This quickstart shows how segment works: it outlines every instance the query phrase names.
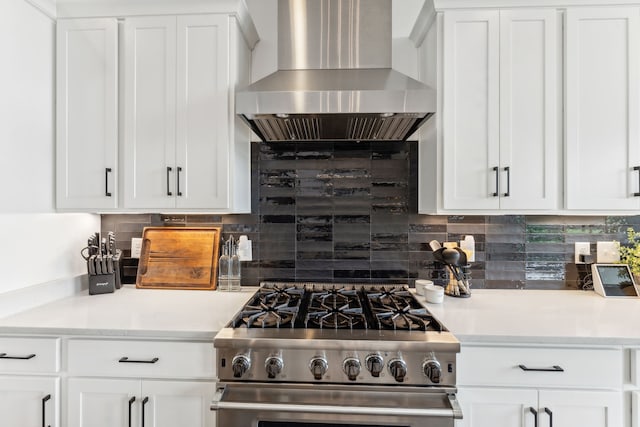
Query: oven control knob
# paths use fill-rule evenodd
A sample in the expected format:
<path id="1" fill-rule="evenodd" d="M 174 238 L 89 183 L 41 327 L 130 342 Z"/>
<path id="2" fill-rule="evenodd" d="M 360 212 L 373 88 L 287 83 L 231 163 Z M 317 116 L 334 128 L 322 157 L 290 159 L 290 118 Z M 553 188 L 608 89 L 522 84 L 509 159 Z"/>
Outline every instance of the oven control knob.
<path id="1" fill-rule="evenodd" d="M 425 375 L 432 383 L 436 384 L 440 383 L 442 372 L 441 365 L 437 360 L 433 359 L 428 359 L 423 364 L 423 371 Z"/>
<path id="2" fill-rule="evenodd" d="M 237 355 L 233 358 L 232 363 L 233 376 L 236 378 L 240 378 L 249 370 L 251 365 L 250 360 L 246 355 L 242 354 L 241 355 Z"/>
<path id="3" fill-rule="evenodd" d="M 403 382 L 407 373 L 407 366 L 405 362 L 401 359 L 392 359 L 389 363 L 389 370 L 391 374 L 397 382 Z"/>
<path id="4" fill-rule="evenodd" d="M 361 363 L 357 358 L 353 357 L 348 357 L 343 362 L 343 369 L 345 373 L 350 381 L 355 381 L 360 373 L 361 369 Z"/>
<path id="5" fill-rule="evenodd" d="M 328 369 L 328 364 L 325 358 L 321 357 L 315 357 L 310 360 L 309 368 L 313 375 L 315 380 L 321 380 L 324 375 Z"/>
<path id="6" fill-rule="evenodd" d="M 365 362 L 367 369 L 373 377 L 379 377 L 384 367 L 383 360 L 382 356 L 375 354 L 371 354 L 366 357 Z"/>
<path id="7" fill-rule="evenodd" d="M 269 356 L 265 361 L 265 368 L 268 378 L 273 379 L 279 374 L 280 374 L 284 366 L 282 358 L 277 356 Z"/>

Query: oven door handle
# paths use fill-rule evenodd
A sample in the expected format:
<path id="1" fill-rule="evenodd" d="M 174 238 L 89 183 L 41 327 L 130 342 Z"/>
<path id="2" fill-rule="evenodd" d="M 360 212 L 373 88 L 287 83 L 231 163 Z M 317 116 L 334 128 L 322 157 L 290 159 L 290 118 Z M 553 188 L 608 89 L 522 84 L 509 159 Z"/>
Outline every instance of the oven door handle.
<path id="1" fill-rule="evenodd" d="M 211 405 L 211 411 L 227 409 L 234 410 L 269 411 L 273 412 L 318 413 L 350 414 L 357 415 L 373 415 L 435 417 L 442 417 L 458 419 L 462 419 L 462 412 L 455 394 L 447 394 L 451 409 L 406 408 L 388 407 L 337 406 L 329 405 L 284 404 L 276 403 L 240 402 L 225 402 L 221 400 L 223 393 L 217 392 Z"/>

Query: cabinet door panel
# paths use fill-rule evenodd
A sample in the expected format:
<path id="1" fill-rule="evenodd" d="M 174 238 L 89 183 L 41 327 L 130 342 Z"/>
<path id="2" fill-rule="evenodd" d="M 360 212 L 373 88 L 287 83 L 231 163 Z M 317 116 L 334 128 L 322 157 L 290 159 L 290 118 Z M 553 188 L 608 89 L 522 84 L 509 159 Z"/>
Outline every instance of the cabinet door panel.
<path id="1" fill-rule="evenodd" d="M 118 142 L 117 127 L 118 59 L 117 46 L 118 42 L 117 21 L 113 19 L 75 19 L 58 21 L 57 26 L 57 179 L 57 207 L 61 209 L 87 208 L 104 209 L 117 207 L 118 170 L 116 162 Z M 112 171 L 107 173 L 107 167 Z"/>
<path id="2" fill-rule="evenodd" d="M 228 130 L 229 110 L 229 68 L 228 64 L 229 28 L 229 20 L 227 16 L 209 15 L 178 17 L 178 27 L 177 110 L 177 166 L 182 168 L 179 182 L 180 186 L 176 201 L 178 208 L 227 208 L 229 204 L 228 178 L 229 166 L 229 134 Z"/>
<path id="3" fill-rule="evenodd" d="M 124 178 L 125 182 L 124 195 L 125 208 L 168 208 L 175 207 L 175 117 L 176 17 L 152 17 L 150 18 L 126 18 L 124 26 L 124 84 L 125 88 L 124 117 Z M 172 168 L 171 172 L 167 172 L 168 167 Z"/>
<path id="4" fill-rule="evenodd" d="M 560 152 L 558 128 L 558 86 L 559 68 L 558 47 L 560 42 L 556 10 L 513 10 L 500 12 L 500 125 L 501 209 L 554 209 L 558 207 L 558 193 L 560 182 L 559 163 Z M 507 166 L 510 172 L 504 171 Z"/>
<path id="5" fill-rule="evenodd" d="M 111 380 L 71 378 L 68 382 L 68 410 L 67 414 L 69 427 L 104 427 L 129 426 L 129 401 L 132 397 L 136 397 L 136 401 L 131 406 L 132 410 L 131 415 L 132 426 L 138 425 L 138 421 L 140 414 L 138 409 L 139 405 L 140 380 Z"/>
<path id="6" fill-rule="evenodd" d="M 609 7 L 605 8 L 569 8 L 566 13 L 566 145 L 567 209 L 638 209 L 640 202 L 632 194 L 639 191 L 637 173 L 632 170 L 633 166 L 640 166 L 639 133 L 638 83 L 640 52 L 640 8 Z"/>
<path id="7" fill-rule="evenodd" d="M 458 392 L 458 397 L 463 413 L 463 419 L 456 422 L 456 427 L 511 427 L 515 426 L 530 427 L 536 427 L 535 418 L 530 408 L 536 410 L 538 397 L 536 390 L 500 389 L 466 388 L 461 387 Z"/>
<path id="8" fill-rule="evenodd" d="M 443 124 L 444 130 L 443 204 L 445 209 L 498 209 L 500 199 L 492 193 L 497 192 L 494 168 L 499 166 L 499 11 L 465 12 L 447 12 L 444 16 L 444 105 Z"/>
<path id="9" fill-rule="evenodd" d="M 564 390 L 560 391 L 552 391 L 544 390 L 539 392 L 540 422 L 541 427 L 551 426 L 551 418 L 554 426 L 606 427 L 623 426 L 622 392 L 601 392 Z M 546 408 L 551 413 L 546 412 Z"/>
<path id="10" fill-rule="evenodd" d="M 42 426 L 43 414 L 43 399 L 47 396 L 51 396 L 44 405 L 45 413 L 45 421 L 49 426 L 54 427 L 59 426 L 59 417 L 57 396 L 59 395 L 59 379 L 55 378 L 29 377 L 0 377 L 0 418 L 4 426 L 38 427 Z"/>
<path id="11" fill-rule="evenodd" d="M 145 419 L 149 420 L 149 426 L 158 427 L 172 427 L 176 426 L 187 427 L 213 427 L 215 412 L 209 410 L 215 389 L 215 383 L 209 382 L 163 381 L 148 380 L 142 383 L 142 396 L 150 398 L 145 408 Z"/>

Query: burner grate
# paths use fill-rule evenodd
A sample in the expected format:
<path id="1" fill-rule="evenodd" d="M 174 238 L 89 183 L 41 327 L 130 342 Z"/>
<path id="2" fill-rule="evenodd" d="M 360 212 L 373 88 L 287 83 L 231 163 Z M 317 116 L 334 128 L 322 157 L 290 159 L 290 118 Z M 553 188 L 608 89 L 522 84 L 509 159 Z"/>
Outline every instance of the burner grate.
<path id="1" fill-rule="evenodd" d="M 329 328 L 342 329 L 367 328 L 367 322 L 362 307 L 357 290 L 340 287 L 331 287 L 333 288 L 312 292 L 310 298 L 310 304 L 306 316 L 305 323 L 305 327 Z"/>
<path id="2" fill-rule="evenodd" d="M 258 291 L 231 323 L 231 327 L 262 328 L 354 329 L 402 330 L 433 331 L 442 332 L 446 330 L 417 300 L 406 286 L 376 285 L 348 285 L 321 283 L 288 283 L 266 282 Z"/>
<path id="3" fill-rule="evenodd" d="M 250 303 L 247 304 L 236 317 L 232 323 L 233 327 L 245 326 L 249 328 L 268 328 L 295 327 L 295 322 L 304 292 L 304 288 L 277 286 L 266 288 L 260 288 Z"/>
<path id="4" fill-rule="evenodd" d="M 434 330 L 439 332 L 443 331 L 442 325 L 431 316 L 424 307 L 422 307 L 408 289 L 404 288 L 381 288 L 366 292 L 366 296 L 379 329 L 408 330 L 416 330 L 425 331 Z"/>

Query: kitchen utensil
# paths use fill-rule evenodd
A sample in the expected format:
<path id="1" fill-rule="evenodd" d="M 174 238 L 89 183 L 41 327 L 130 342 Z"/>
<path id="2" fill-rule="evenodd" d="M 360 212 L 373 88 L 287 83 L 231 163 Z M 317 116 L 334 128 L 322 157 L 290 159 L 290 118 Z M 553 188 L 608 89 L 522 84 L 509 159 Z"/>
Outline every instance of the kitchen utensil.
<path id="1" fill-rule="evenodd" d="M 87 261 L 88 271 L 89 276 L 90 275 L 94 275 L 96 274 L 95 263 L 95 259 L 96 255 L 90 255 Z"/>
<path id="2" fill-rule="evenodd" d="M 460 259 L 460 255 L 458 251 L 454 249 L 450 248 L 445 248 L 442 252 L 442 258 L 445 264 L 452 265 L 458 265 L 458 260 Z"/>
<path id="3" fill-rule="evenodd" d="M 465 277 L 465 275 L 461 268 L 468 266 L 468 262 L 467 253 L 464 249 L 458 247 L 454 248 L 459 252 L 460 256 L 458 262 L 459 274 L 460 286 L 462 287 L 462 291 L 467 294 L 470 294 L 470 285 L 469 281 Z"/>
<path id="4" fill-rule="evenodd" d="M 434 252 L 442 247 L 438 241 L 437 240 L 433 240 L 429 242 L 429 245 L 432 250 Z"/>
<path id="5" fill-rule="evenodd" d="M 459 267 L 461 259 L 466 264 L 466 256 L 462 258 L 463 251 L 456 247 L 446 248 L 442 251 L 441 257 L 444 263 L 447 266 L 451 273 L 449 282 L 445 291 L 447 295 L 465 297 L 471 296 L 467 285 L 464 280 L 464 275 Z"/>
<path id="6" fill-rule="evenodd" d="M 433 252 L 433 257 L 435 261 L 440 263 L 444 264 L 445 262 L 443 258 L 442 252 L 443 252 L 445 248 L 442 248 L 442 247 L 434 251 Z"/>

